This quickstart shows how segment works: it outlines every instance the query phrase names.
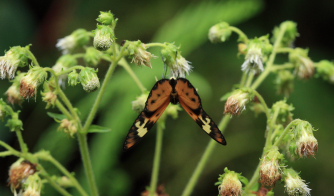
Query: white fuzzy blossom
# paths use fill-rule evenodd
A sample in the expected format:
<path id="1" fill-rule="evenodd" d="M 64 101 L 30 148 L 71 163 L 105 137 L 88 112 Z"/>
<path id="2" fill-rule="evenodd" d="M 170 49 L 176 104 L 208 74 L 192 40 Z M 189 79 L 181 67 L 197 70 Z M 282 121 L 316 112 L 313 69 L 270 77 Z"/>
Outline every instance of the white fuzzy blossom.
<path id="1" fill-rule="evenodd" d="M 58 40 L 58 41 L 56 45 L 57 48 L 62 51 L 62 54 L 69 54 L 71 50 L 73 50 L 75 48 L 76 44 L 76 40 L 74 36 L 72 35 L 70 35 L 63 38 L 59 39 Z"/>
<path id="2" fill-rule="evenodd" d="M 242 71 L 251 72 L 249 71 L 253 70 L 256 72 L 262 71 L 264 70 L 263 61 L 263 54 L 261 48 L 257 47 L 251 47 L 248 51 L 246 55 L 244 63 L 242 65 Z"/>
<path id="3" fill-rule="evenodd" d="M 15 77 L 15 73 L 20 63 L 20 60 L 17 58 L 15 58 L 11 51 L 8 52 L 4 55 L 6 56 L 1 56 L 0 59 L 0 78 L 3 79 L 7 78 L 12 79 Z"/>
<path id="4" fill-rule="evenodd" d="M 306 183 L 298 176 L 293 176 L 289 173 L 288 173 L 285 179 L 285 184 L 286 192 L 287 192 L 289 196 L 308 196 L 312 195 L 310 193 L 311 189 L 309 188 L 308 187 Z"/>
<path id="5" fill-rule="evenodd" d="M 192 68 L 189 61 L 188 61 L 183 57 L 180 55 L 178 55 L 177 59 L 176 57 L 176 62 L 171 68 L 172 77 L 177 77 L 175 78 L 182 77 L 184 78 L 187 74 L 188 75 Z"/>

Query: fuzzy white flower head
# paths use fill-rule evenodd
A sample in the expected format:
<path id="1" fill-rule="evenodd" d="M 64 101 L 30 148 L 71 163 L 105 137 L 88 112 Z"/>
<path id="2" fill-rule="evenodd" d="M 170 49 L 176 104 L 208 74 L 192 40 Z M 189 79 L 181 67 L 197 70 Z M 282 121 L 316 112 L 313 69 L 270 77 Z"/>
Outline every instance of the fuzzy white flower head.
<path id="1" fill-rule="evenodd" d="M 225 104 L 225 106 L 224 113 L 227 114 L 236 115 L 240 115 L 246 108 L 246 104 L 253 99 L 253 95 L 245 90 L 241 89 L 236 89 L 232 94 L 227 100 Z"/>
<path id="2" fill-rule="evenodd" d="M 148 67 L 152 68 L 151 62 L 151 58 L 155 58 L 155 56 L 151 53 L 146 50 L 146 47 L 143 43 L 141 47 L 138 47 L 138 49 L 135 54 L 133 60 L 132 58 L 132 62 L 136 63 L 138 65 L 144 65 Z"/>
<path id="3" fill-rule="evenodd" d="M 242 71 L 251 72 L 249 71 L 253 70 L 256 72 L 262 71 L 264 70 L 263 61 L 263 56 L 262 49 L 258 47 L 254 46 L 248 50 L 248 51 L 245 58 L 245 62 L 242 65 Z"/>
<path id="4" fill-rule="evenodd" d="M 75 48 L 76 44 L 76 40 L 74 36 L 72 35 L 70 35 L 63 38 L 59 39 L 58 40 L 58 41 L 56 45 L 57 48 L 62 51 L 62 54 L 69 54 L 71 50 L 73 50 Z"/>
<path id="5" fill-rule="evenodd" d="M 298 138 L 297 145 L 297 153 L 299 156 L 300 157 L 306 157 L 315 156 L 315 155 L 318 150 L 318 144 L 317 139 L 312 135 L 314 134 L 309 134 L 308 132 L 304 131 L 299 139 Z"/>
<path id="6" fill-rule="evenodd" d="M 189 61 L 188 61 L 183 57 L 180 55 L 178 55 L 176 59 L 176 63 L 171 67 L 172 77 L 177 77 L 175 78 L 182 77 L 184 78 L 187 74 L 188 75 L 192 68 Z"/>
<path id="7" fill-rule="evenodd" d="M 287 192 L 289 196 L 308 196 L 312 195 L 310 193 L 311 190 L 304 181 L 305 180 L 301 179 L 295 171 L 291 172 L 286 173 L 285 181 L 285 185 L 286 191 Z M 290 171 L 291 171 L 291 169 L 287 169 Z"/>

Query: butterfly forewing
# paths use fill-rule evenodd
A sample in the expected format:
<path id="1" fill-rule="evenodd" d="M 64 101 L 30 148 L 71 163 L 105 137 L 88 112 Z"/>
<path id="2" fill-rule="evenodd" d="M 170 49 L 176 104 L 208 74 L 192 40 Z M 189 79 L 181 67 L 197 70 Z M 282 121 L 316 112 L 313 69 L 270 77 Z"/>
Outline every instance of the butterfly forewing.
<path id="1" fill-rule="evenodd" d="M 152 89 L 145 104 L 145 107 L 133 124 L 126 138 L 124 145 L 124 149 L 126 150 L 132 147 L 141 140 L 142 137 L 150 130 L 160 117 L 170 103 L 170 95 L 172 91 L 172 88 L 167 79 L 164 79 L 157 82 Z"/>
<path id="2" fill-rule="evenodd" d="M 224 145 L 226 145 L 226 141 L 220 130 L 218 128 L 214 121 L 211 119 L 203 109 L 201 104 L 201 100 L 196 90 L 189 81 L 183 78 L 179 78 L 175 87 L 175 89 L 177 92 L 179 101 L 181 105 L 186 111 L 196 122 L 201 128 L 215 140 L 220 143 Z"/>

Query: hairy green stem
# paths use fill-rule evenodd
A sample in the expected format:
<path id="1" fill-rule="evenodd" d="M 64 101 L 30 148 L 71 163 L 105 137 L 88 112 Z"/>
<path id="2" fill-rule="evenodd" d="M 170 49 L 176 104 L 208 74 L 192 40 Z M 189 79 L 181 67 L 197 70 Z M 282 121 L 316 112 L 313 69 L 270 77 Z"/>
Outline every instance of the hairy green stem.
<path id="1" fill-rule="evenodd" d="M 253 89 L 257 89 L 258 87 L 264 80 L 269 74 L 271 72 L 271 68 L 273 65 L 277 52 L 278 49 L 280 45 L 285 32 L 287 27 L 283 26 L 280 31 L 274 44 L 272 53 L 271 53 L 267 63 L 266 62 L 266 67 L 265 69 L 253 84 L 251 87 Z"/>
<path id="2" fill-rule="evenodd" d="M 247 80 L 245 86 L 248 87 L 251 85 L 251 81 L 252 82 L 255 75 L 255 74 L 252 70 L 248 75 Z"/>
<path id="3" fill-rule="evenodd" d="M 28 148 L 26 144 L 23 139 L 22 132 L 21 130 L 16 130 L 15 132 L 18 139 L 18 140 L 20 147 L 20 148 L 23 153 L 27 153 L 28 152 Z"/>
<path id="4" fill-rule="evenodd" d="M 91 193 L 90 195 L 94 196 L 98 196 L 99 195 L 98 190 L 95 179 L 93 169 L 90 158 L 89 150 L 87 142 L 87 134 L 83 133 L 78 133 L 77 136 L 79 142 L 79 146 L 84 167 L 86 176 L 87 178 Z"/>
<path id="5" fill-rule="evenodd" d="M 156 191 L 157 189 L 159 172 L 161 156 L 162 146 L 163 139 L 164 123 L 166 122 L 159 122 L 157 128 L 156 143 L 154 157 L 152 173 L 151 177 L 151 181 L 149 189 L 149 196 L 154 196 L 156 195 Z"/>
<path id="6" fill-rule="evenodd" d="M 47 180 L 50 185 L 62 195 L 65 196 L 73 196 L 63 188 L 53 180 L 50 176 L 40 164 L 38 167 L 38 169 L 43 177 Z"/>
<path id="7" fill-rule="evenodd" d="M 293 121 L 289 123 L 285 128 L 283 132 L 277 140 L 275 141 L 274 145 L 277 146 L 278 146 L 285 136 L 288 132 L 289 132 L 290 128 L 295 124 L 291 123 L 296 121 Z"/>
<path id="8" fill-rule="evenodd" d="M 56 167 L 66 176 L 71 180 L 74 186 L 79 192 L 82 196 L 88 196 L 88 195 L 82 187 L 74 176 L 55 159 L 51 156 L 49 156 L 48 155 L 47 160 L 50 162 Z"/>
<path id="9" fill-rule="evenodd" d="M 261 94 L 259 94 L 256 90 L 252 91 L 256 94 L 255 95 L 263 106 L 265 110 L 265 113 L 268 120 L 270 117 L 270 110 L 267 105 Z"/>
<path id="10" fill-rule="evenodd" d="M 208 144 L 204 152 L 195 169 L 184 190 L 181 196 L 190 196 L 193 191 L 194 188 L 206 164 L 209 160 L 209 158 L 211 155 L 217 142 L 211 139 Z M 223 133 L 228 124 L 231 118 L 231 116 L 229 115 L 225 115 L 220 122 L 218 126 Z"/>
<path id="11" fill-rule="evenodd" d="M 11 146 L 0 140 L 0 146 L 2 146 L 12 153 L 12 155 L 17 156 L 19 156 L 21 153 L 13 148 Z"/>
<path id="12" fill-rule="evenodd" d="M 119 63 L 128 73 L 133 79 L 137 85 L 140 89 L 143 94 L 146 90 L 146 89 L 139 79 L 138 77 L 133 71 L 125 59 L 123 59 L 125 58 L 121 59 Z"/>
<path id="13" fill-rule="evenodd" d="M 230 26 L 229 29 L 233 31 L 239 35 L 239 41 L 241 41 L 247 43 L 249 40 L 246 34 L 239 29 L 239 28 L 232 26 Z"/>
<path id="14" fill-rule="evenodd" d="M 73 119 L 72 115 L 71 115 L 59 100 L 56 100 L 56 105 L 59 110 L 65 115 L 67 115 L 65 116 L 69 119 Z"/>
<path id="15" fill-rule="evenodd" d="M 109 67 L 109 68 L 106 74 L 103 82 L 96 98 L 94 103 L 86 120 L 83 128 L 82 133 L 86 134 L 96 114 L 103 96 L 105 92 L 109 81 L 117 65 L 117 62 L 113 62 Z"/>

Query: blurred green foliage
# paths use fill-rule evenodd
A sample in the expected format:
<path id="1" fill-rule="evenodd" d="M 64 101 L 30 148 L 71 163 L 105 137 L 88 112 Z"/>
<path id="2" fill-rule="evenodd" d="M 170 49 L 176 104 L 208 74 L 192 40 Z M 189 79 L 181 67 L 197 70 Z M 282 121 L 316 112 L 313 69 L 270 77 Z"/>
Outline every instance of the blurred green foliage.
<path id="1" fill-rule="evenodd" d="M 33 44 L 32 49 L 43 66 L 52 66 L 60 54 L 55 48 L 56 39 L 63 37 L 79 27 L 89 30 L 94 29 L 96 24 L 95 19 L 100 11 L 111 10 L 119 20 L 116 34 L 119 44 L 123 39 L 149 41 L 174 42 L 181 47 L 182 54 L 194 65 L 194 70 L 188 78 L 199 91 L 206 111 L 217 121 L 222 117 L 224 105 L 218 99 L 231 89 L 233 84 L 239 82 L 241 73 L 240 68 L 243 59 L 237 57 L 236 37 L 232 37 L 228 43 L 213 45 L 207 42 L 207 33 L 210 26 L 224 20 L 233 25 L 240 25 L 243 30 L 251 36 L 259 36 L 269 33 L 274 26 L 287 19 L 295 20 L 298 24 L 303 22 L 304 18 L 298 19 L 298 10 L 294 3 L 286 1 L 289 12 L 280 11 L 281 15 L 275 15 L 268 13 L 276 4 L 258 0 L 238 1 L 157 1 L 150 0 L 139 1 L 73 1 L 51 1 L 42 6 L 33 1 L 0 1 L 0 8 L 0 47 L 1 51 L 8 50 L 9 46 Z M 155 138 L 154 128 L 136 148 L 129 152 L 122 152 L 122 146 L 126 135 L 137 114 L 131 110 L 131 102 L 141 93 L 134 82 L 122 69 L 118 69 L 113 76 L 94 123 L 111 128 L 111 133 L 90 134 L 91 156 L 97 181 L 101 195 L 139 195 L 149 183 L 153 158 Z M 295 91 L 287 101 L 295 106 L 295 117 L 310 121 L 314 127 L 320 129 L 315 135 L 319 142 L 319 152 L 315 159 L 296 160 L 292 165 L 310 185 L 312 195 L 334 195 L 331 185 L 334 174 L 333 166 L 334 158 L 330 149 L 334 149 L 332 126 L 331 120 L 334 116 L 334 106 L 331 102 L 334 95 L 332 86 L 320 80 L 313 79 L 308 81 L 299 81 L 295 83 Z M 225 166 L 250 178 L 258 161 L 264 141 L 265 120 L 264 116 L 255 117 L 249 111 L 231 121 L 225 134 L 229 145 L 217 147 L 213 156 L 197 186 L 194 195 L 217 195 L 217 189 L 214 185 Z M 163 151 L 159 183 L 164 184 L 169 195 L 179 195 L 189 178 L 209 140 L 183 110 L 177 119 L 168 119 L 164 138 Z M 75 173 L 82 183 L 86 183 L 82 168 L 76 140 L 56 131 L 58 126 L 46 114 L 43 103 L 38 95 L 37 101 L 27 101 L 20 107 L 14 107 L 21 110 L 24 123 L 24 136 L 33 152 L 42 149 L 49 150 L 53 156 Z M 82 120 L 86 117 L 97 93 L 86 94 L 81 88 L 68 87 L 65 91 L 81 113 Z M 155 83 L 155 77 L 162 78 L 163 67 L 160 59 L 154 59 L 153 69 L 134 67 L 133 68 L 148 90 Z M 310 56 L 316 61 L 322 58 L 331 59 L 330 52 L 319 45 L 305 41 L 295 43 L 305 47 L 310 46 Z M 259 90 L 269 105 L 282 98 L 276 95 L 273 86 L 273 78 L 269 78 Z M 15 158 L 1 159 L 1 195 L 10 195 L 6 182 L 7 169 Z M 16 145 L 15 139 L 1 123 L 0 139 Z M 0 93 L 4 93 L 9 85 L 7 81 L 0 81 Z M 59 195 L 50 187 L 44 187 L 47 195 Z M 105 64 L 99 67 L 100 76 L 104 76 Z M 280 189 L 275 194 L 283 194 L 283 185 L 277 185 Z M 299 31 L 301 35 L 310 33 L 305 28 Z"/>

